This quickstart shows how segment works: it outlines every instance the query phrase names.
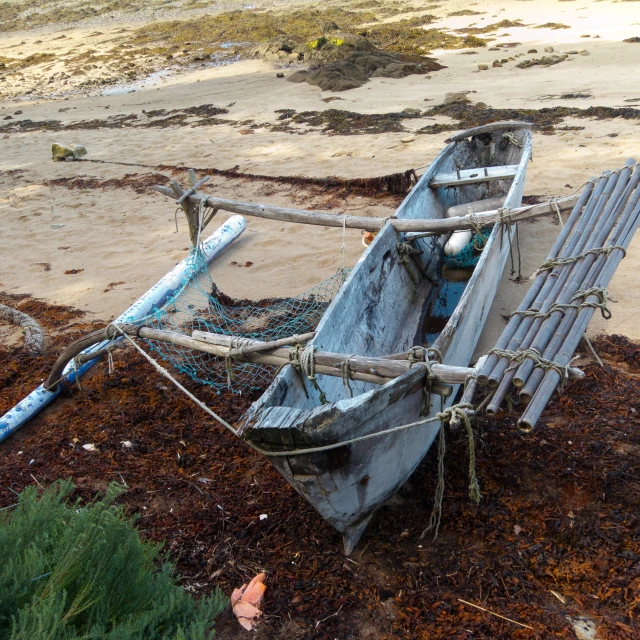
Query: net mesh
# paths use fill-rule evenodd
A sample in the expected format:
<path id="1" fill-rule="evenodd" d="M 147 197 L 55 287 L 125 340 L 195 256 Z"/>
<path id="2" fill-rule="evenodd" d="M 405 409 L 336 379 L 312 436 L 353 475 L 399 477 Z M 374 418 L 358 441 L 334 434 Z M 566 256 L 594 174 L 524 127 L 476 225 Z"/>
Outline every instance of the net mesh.
<path id="1" fill-rule="evenodd" d="M 199 253 L 193 252 L 189 259 L 190 265 L 182 285 L 164 305 L 138 323 L 147 327 L 176 332 L 189 336 L 196 330 L 226 335 L 231 335 L 263 341 L 275 340 L 313 331 L 330 303 L 345 281 L 348 271 L 341 269 L 334 275 L 307 291 L 293 297 L 264 299 L 259 301 L 233 299 L 219 291 L 209 273 L 206 262 Z M 207 385 L 219 392 L 226 388 L 236 393 L 265 388 L 271 380 L 275 369 L 269 365 L 234 362 L 231 370 L 227 367 L 225 359 L 165 342 L 147 341 L 150 349 L 175 368 L 199 383 Z"/>
<path id="2" fill-rule="evenodd" d="M 479 260 L 483 249 L 491 233 L 492 229 L 487 229 L 475 234 L 467 245 L 455 256 L 444 256 L 444 263 L 447 267 L 455 269 L 461 269 L 475 267 Z"/>

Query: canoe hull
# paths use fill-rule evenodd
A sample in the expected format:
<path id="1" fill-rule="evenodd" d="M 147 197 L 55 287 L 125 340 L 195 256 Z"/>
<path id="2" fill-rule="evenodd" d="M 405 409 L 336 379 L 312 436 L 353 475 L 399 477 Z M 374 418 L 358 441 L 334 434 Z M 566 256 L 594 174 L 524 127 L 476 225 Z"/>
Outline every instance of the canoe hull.
<path id="1" fill-rule="evenodd" d="M 376 509 L 405 483 L 431 446 L 442 424 L 436 420 L 411 428 L 347 444 L 328 451 L 299 454 L 293 451 L 349 441 L 430 417 L 451 404 L 456 393 L 445 399 L 434 396 L 430 412 L 424 417 L 423 374 L 415 368 L 383 386 L 351 381 L 352 398 L 340 378 L 316 377 L 330 403 L 321 405 L 319 391 L 287 367 L 279 374 L 264 395 L 249 410 L 242 424 L 243 435 L 265 450 L 281 454 L 291 449 L 291 455 L 280 455 L 269 458 L 289 483 L 314 506 L 321 516 L 343 534 L 345 553 L 350 554 Z M 319 350 L 380 356 L 405 351 L 418 342 L 425 303 L 435 294 L 442 253 L 428 244 L 416 261 L 404 262 L 398 249 L 399 235 L 387 224 L 365 252 L 320 322 L 314 343 Z M 496 226 L 454 313 L 433 346 L 440 350 L 445 364 L 467 366 L 472 359 L 507 260 L 513 231 Z M 442 217 L 446 207 L 459 204 L 451 189 L 430 189 L 429 182 L 435 175 L 449 168 L 458 143 L 452 143 L 442 151 L 397 212 L 397 218 Z M 519 171 L 506 187 L 506 207 L 515 207 L 521 203 L 531 144 L 530 133 L 520 131 L 522 145 Z M 441 248 L 447 240 L 443 235 L 438 241 Z"/>

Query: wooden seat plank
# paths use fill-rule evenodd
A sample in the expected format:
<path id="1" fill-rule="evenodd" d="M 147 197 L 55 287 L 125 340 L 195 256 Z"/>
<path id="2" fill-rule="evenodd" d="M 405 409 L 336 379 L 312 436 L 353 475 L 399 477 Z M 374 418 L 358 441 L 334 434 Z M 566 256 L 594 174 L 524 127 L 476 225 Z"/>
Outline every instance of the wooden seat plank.
<path id="1" fill-rule="evenodd" d="M 505 166 L 487 167 L 483 167 L 475 169 L 464 169 L 453 172 L 449 172 L 436 174 L 429 184 L 430 188 L 447 187 L 456 187 L 485 182 L 507 179 L 511 179 L 516 175 L 519 165 L 503 165 Z"/>

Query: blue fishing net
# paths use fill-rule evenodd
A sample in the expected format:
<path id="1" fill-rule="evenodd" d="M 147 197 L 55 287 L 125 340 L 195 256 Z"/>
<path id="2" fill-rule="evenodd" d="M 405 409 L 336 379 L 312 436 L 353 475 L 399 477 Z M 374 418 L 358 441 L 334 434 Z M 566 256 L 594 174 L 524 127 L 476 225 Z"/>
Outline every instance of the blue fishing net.
<path id="1" fill-rule="evenodd" d="M 237 336 L 263 341 L 275 340 L 313 331 L 333 298 L 340 289 L 348 274 L 347 270 L 339 270 L 336 274 L 307 291 L 293 297 L 264 299 L 259 301 L 233 299 L 219 291 L 209 273 L 206 262 L 196 251 L 189 258 L 191 263 L 182 285 L 162 307 L 139 322 L 140 325 L 190 336 L 194 330 Z M 251 363 L 225 363 L 225 359 L 165 342 L 148 341 L 149 348 L 178 371 L 187 375 L 197 382 L 210 386 L 219 392 L 227 387 L 236 394 L 255 389 L 263 389 L 272 379 L 275 367 Z"/>
<path id="2" fill-rule="evenodd" d="M 455 257 L 451 256 L 444 256 L 444 264 L 448 267 L 454 269 L 461 269 L 475 267 L 478 262 L 483 249 L 491 233 L 492 229 L 488 229 L 475 234 L 467 245 Z"/>

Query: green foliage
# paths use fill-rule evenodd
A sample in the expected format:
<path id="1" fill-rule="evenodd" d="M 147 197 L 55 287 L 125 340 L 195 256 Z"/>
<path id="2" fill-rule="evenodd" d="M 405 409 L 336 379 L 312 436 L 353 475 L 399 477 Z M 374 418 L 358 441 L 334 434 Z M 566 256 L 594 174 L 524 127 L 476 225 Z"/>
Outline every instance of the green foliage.
<path id="1" fill-rule="evenodd" d="M 104 498 L 84 506 L 68 499 L 74 487 L 70 482 L 58 482 L 38 496 L 35 486 L 24 490 L 15 509 L 0 514 L 0 640 L 203 640 L 210 637 L 214 619 L 227 605 L 220 591 L 197 602 L 175 584 L 173 567 L 168 561 L 160 562 L 160 546 L 142 540 L 121 507 L 113 503 L 123 489 L 111 484 Z"/>

